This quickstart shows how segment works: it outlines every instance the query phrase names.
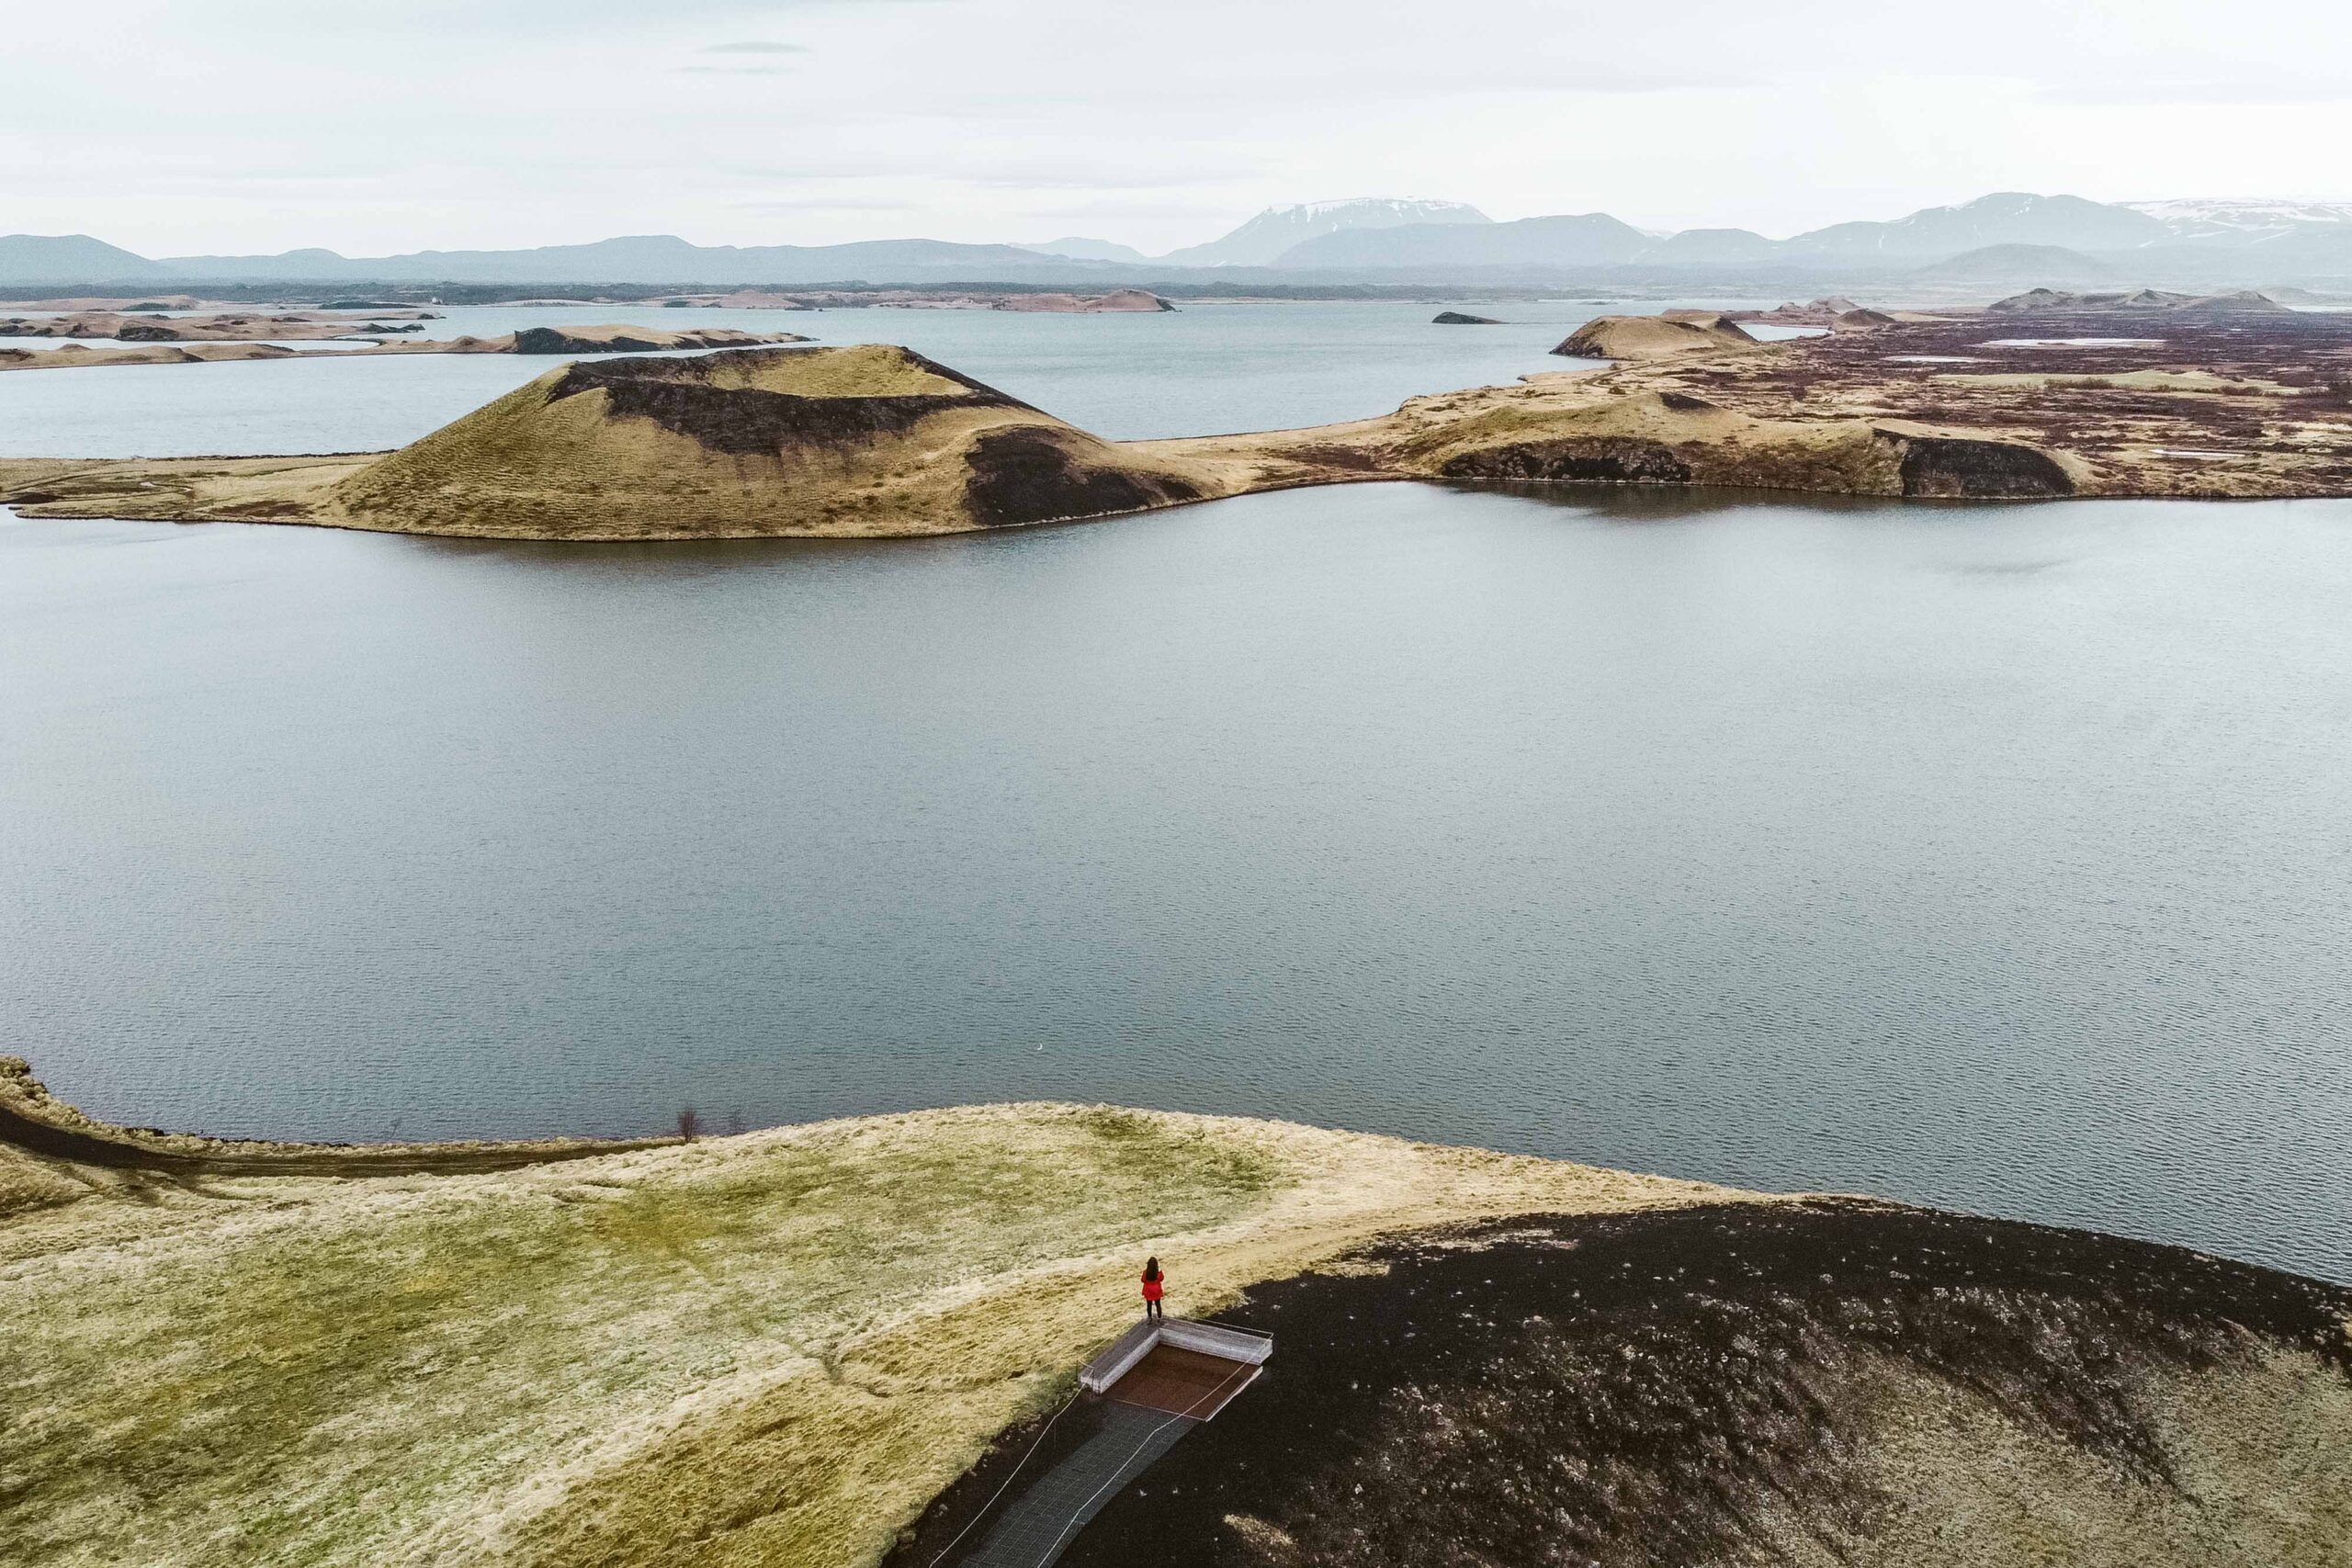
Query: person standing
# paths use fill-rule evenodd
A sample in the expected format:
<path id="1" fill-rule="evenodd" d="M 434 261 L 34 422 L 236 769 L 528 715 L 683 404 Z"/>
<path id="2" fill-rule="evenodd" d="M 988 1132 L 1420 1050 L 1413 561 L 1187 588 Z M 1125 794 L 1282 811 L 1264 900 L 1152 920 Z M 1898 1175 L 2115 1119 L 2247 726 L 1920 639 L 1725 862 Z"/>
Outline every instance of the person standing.
<path id="1" fill-rule="evenodd" d="M 1147 1321 L 1164 1319 L 1162 1300 L 1164 1293 L 1164 1280 L 1157 1258 L 1148 1258 L 1140 1280 Z"/>

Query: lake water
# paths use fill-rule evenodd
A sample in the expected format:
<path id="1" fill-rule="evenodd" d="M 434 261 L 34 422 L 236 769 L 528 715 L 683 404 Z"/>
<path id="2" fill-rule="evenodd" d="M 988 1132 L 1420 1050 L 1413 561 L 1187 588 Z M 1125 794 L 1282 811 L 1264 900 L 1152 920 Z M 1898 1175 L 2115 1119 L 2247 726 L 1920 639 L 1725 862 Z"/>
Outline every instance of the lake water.
<path id="1" fill-rule="evenodd" d="M 0 523 L 0 1017 L 51 1087 L 105 1116 L 232 1133 L 345 1138 L 645 1132 L 693 1103 L 711 1126 L 1041 1095 L 1298 1118 L 1778 1188 L 1847 1189 L 2125 1231 L 2352 1280 L 2352 504 L 1911 506 L 1385 486 L 1263 495 L 1126 521 L 932 541 L 575 547 L 436 541 L 268 527 Z M 1292 400 L 1200 375 L 1156 393 L 1025 359 L 1067 411 L 1122 432 L 1347 402 L 1306 355 Z M 124 440 L 179 439 L 198 412 L 185 405 Z M 1142 334 L 1164 321 L 1018 321 Z M 1016 389 L 1023 372 L 918 342 Z M 130 371 L 0 378 L 110 385 Z M 319 366 L 403 375 L 424 361 Z"/>

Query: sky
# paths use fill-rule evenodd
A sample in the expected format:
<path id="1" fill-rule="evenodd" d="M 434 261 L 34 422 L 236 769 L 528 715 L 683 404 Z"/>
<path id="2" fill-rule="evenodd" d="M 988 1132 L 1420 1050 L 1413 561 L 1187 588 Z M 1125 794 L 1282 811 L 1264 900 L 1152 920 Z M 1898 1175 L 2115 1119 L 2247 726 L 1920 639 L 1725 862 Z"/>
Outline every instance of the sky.
<path id="1" fill-rule="evenodd" d="M 2204 196 L 2352 198 L 2352 8 L 2335 0 L 1979 0 L 1957 8 L 1882 0 L 1672 0 L 1606 5 L 1560 0 L 115 0 L 102 9 L 19 3 L 0 9 L 12 86 L 0 99 L 0 232 L 85 232 L 150 255 L 326 247 L 350 254 L 582 242 L 616 234 L 675 232 L 699 243 L 815 243 L 911 236 L 1017 243 L 1090 234 L 1156 252 L 1216 237 L 1264 206 L 1366 195 L 1470 201 L 1496 218 L 1604 210 L 1644 228 L 1746 226 L 1773 236 L 2014 189 L 2119 200 Z"/>

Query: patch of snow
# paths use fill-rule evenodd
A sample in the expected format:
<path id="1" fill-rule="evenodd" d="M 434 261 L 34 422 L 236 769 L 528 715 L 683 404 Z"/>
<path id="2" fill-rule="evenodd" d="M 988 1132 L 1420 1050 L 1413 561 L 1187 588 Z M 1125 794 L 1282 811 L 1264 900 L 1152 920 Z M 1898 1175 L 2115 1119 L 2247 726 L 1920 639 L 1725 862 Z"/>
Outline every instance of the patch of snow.
<path id="1" fill-rule="evenodd" d="M 1340 218 L 1343 227 L 1368 220 L 1442 223 L 1451 222 L 1483 223 L 1493 221 L 1482 211 L 1468 204 L 1446 200 L 1418 198 L 1354 197 L 1298 204 L 1286 208 L 1270 209 L 1261 216 L 1306 221 Z"/>
<path id="2" fill-rule="evenodd" d="M 2328 227 L 2352 223 L 2352 202 L 2297 199 L 2205 197 L 2118 203 L 2163 222 L 2183 238 L 2217 237 L 2255 237 L 2278 234 L 2304 227 Z"/>

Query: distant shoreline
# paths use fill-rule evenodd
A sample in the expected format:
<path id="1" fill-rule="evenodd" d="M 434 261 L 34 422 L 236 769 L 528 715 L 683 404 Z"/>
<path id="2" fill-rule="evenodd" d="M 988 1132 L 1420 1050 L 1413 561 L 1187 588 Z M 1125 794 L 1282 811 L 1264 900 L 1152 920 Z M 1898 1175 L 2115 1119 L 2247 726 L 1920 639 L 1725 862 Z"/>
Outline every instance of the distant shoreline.
<path id="1" fill-rule="evenodd" d="M 1411 284 L 1254 284 L 1243 281 L 1172 279 L 1132 282 L 877 282 L 853 280 L 801 285 L 596 285 L 549 281 L 511 285 L 458 283 L 309 286 L 285 283 L 202 284 L 136 293 L 109 289 L 64 294 L 59 285 L 0 285 L 0 304 L 18 311 L 61 302 L 81 309 L 103 300 L 132 304 L 173 298 L 172 309 L 253 309 L 266 305 L 292 309 L 481 307 L 568 308 L 587 305 L 661 306 L 669 299 L 708 294 L 758 293 L 790 298 L 836 296 L 827 309 L 854 309 L 895 296 L 947 299 L 977 294 L 1007 296 L 1100 293 L 1127 288 L 1194 303 L 1330 302 L 1423 302 L 1476 299 L 1589 299 L 1597 301 L 1649 299 L 1667 291 L 1656 288 Z M 1774 294 L 1770 287 L 1714 292 Z"/>
<path id="2" fill-rule="evenodd" d="M 752 349 L 695 360 L 605 359 L 566 367 L 394 454 L 368 457 L 0 461 L 0 500 L 27 516 L 305 524 L 460 537 L 595 540 L 920 536 L 1111 516 L 1274 490 L 1392 479 L 1724 488 L 1932 500 L 2322 498 L 2352 495 L 2352 318 L 2298 313 L 2247 296 L 2208 306 L 2033 296 L 2007 312 L 1838 312 L 1822 335 L 1758 344 L 1732 317 L 1697 310 L 1592 320 L 1557 350 L 1585 368 L 1410 400 L 1387 416 L 1303 429 L 1108 443 L 908 351 L 884 347 Z M 630 479 L 592 500 L 566 476 L 626 453 Z M 910 431 L 953 405 L 959 435 L 914 442 Z M 1832 301 L 1768 315 L 1824 315 Z M 462 456 L 470 430 L 492 445 Z"/>

